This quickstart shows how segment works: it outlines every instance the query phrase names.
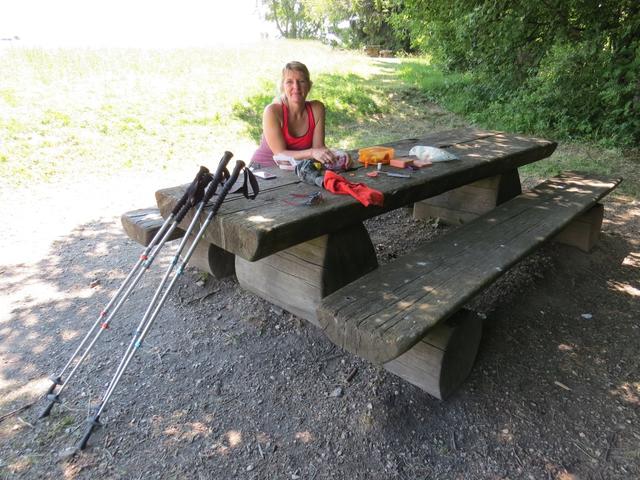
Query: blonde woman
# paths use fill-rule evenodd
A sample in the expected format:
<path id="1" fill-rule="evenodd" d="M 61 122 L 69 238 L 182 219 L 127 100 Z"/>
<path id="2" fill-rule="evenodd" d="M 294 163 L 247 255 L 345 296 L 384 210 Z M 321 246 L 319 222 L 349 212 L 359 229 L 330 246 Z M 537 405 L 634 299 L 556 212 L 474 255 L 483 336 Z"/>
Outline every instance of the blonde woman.
<path id="1" fill-rule="evenodd" d="M 311 89 L 312 85 L 308 68 L 301 62 L 293 61 L 286 64 L 282 71 L 280 87 L 280 97 L 266 107 L 263 114 L 263 134 L 261 143 L 251 159 L 251 164 L 257 167 L 274 166 L 273 156 L 279 154 L 291 157 L 297 160 L 314 159 L 324 164 L 330 164 L 334 162 L 335 156 L 325 145 L 325 108 L 322 102 L 316 100 L 305 101 Z"/>

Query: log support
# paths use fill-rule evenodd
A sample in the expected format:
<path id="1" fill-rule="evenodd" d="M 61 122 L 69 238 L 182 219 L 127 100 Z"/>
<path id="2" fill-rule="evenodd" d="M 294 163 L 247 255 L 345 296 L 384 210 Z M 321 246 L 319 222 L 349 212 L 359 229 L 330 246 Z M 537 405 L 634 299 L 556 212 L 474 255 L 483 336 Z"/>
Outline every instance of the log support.
<path id="1" fill-rule="evenodd" d="M 479 347 L 482 330 L 482 319 L 477 314 L 466 309 L 462 309 L 451 317 L 434 328 L 421 340 L 409 350 L 397 358 L 384 364 L 384 368 L 439 399 L 444 400 L 453 393 L 463 382 L 471 371 Z"/>
<path id="2" fill-rule="evenodd" d="M 371 271 L 378 267 L 375 251 L 364 225 L 360 223 L 344 230 L 318 237 L 254 262 L 249 262 L 237 256 L 235 260 L 236 275 L 242 287 L 312 323 L 318 325 L 316 310 L 324 297 Z"/>
<path id="3" fill-rule="evenodd" d="M 582 215 L 574 220 L 569 224 L 554 237 L 552 241 L 575 247 L 585 252 L 590 252 L 593 247 L 597 244 L 602 224 L 604 212 L 604 206 L 598 203 Z"/>
<path id="4" fill-rule="evenodd" d="M 201 238 L 189 260 L 188 264 L 204 272 L 211 274 L 216 278 L 221 279 L 235 274 L 235 260 L 234 255 L 217 246 L 210 243 Z M 188 250 L 192 243 L 192 235 L 187 240 L 183 253 L 184 255 Z"/>
<path id="5" fill-rule="evenodd" d="M 458 188 L 453 189 L 437 196 L 415 203 L 414 208 L 414 219 L 439 218 L 443 223 L 458 225 L 469 222 L 499 205 L 521 193 L 521 186 L 517 168 L 506 173 L 480 180 Z"/>

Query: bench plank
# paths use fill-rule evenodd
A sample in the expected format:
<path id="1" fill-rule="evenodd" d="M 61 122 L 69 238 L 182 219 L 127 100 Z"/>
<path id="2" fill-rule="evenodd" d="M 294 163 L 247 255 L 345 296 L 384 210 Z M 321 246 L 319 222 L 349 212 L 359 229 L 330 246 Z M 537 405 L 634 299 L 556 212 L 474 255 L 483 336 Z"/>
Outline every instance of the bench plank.
<path id="1" fill-rule="evenodd" d="M 148 246 L 163 224 L 164 220 L 160 214 L 159 208 L 154 207 L 146 208 L 129 211 L 121 215 L 121 222 L 126 234 L 133 240 L 144 246 Z M 180 229 L 175 229 L 167 240 L 172 240 L 180 238 L 184 235 L 184 231 Z"/>
<path id="2" fill-rule="evenodd" d="M 622 180 L 588 177 L 577 174 L 565 174 L 544 182 L 536 188 L 501 205 L 483 216 L 391 263 L 383 266 L 325 298 L 318 310 L 318 320 L 328 336 L 335 343 L 349 351 L 377 363 L 384 363 L 396 358 L 417 343 L 431 328 L 457 311 L 470 299 L 491 283 L 512 265 L 555 234 L 617 186 Z"/>

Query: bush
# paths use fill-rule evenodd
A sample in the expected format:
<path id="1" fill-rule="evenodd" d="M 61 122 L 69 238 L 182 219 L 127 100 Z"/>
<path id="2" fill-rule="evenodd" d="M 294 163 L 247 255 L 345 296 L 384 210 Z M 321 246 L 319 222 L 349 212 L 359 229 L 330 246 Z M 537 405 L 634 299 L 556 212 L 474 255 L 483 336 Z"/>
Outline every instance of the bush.
<path id="1" fill-rule="evenodd" d="M 428 6 L 419 0 L 404 0 L 404 10 L 393 19 L 408 26 L 412 42 L 437 61 L 442 71 L 462 74 L 455 82 L 432 85 L 430 95 L 438 96 L 447 107 L 491 128 L 501 128 L 534 133 L 545 133 L 558 137 L 578 137 L 622 146 L 637 145 L 640 141 L 640 3 L 628 0 L 593 2 L 583 2 L 579 0 L 559 0 L 551 5 L 523 0 L 474 2 L 467 0 L 429 2 Z"/>

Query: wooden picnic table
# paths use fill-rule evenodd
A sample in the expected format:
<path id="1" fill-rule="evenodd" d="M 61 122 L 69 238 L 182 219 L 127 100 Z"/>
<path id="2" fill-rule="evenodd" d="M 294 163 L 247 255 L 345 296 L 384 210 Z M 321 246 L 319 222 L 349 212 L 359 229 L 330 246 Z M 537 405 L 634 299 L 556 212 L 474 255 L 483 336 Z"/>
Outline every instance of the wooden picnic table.
<path id="1" fill-rule="evenodd" d="M 556 142 L 519 135 L 470 129 L 457 129 L 389 143 L 398 158 L 405 157 L 414 145 L 435 146 L 454 153 L 458 159 L 414 171 L 409 178 L 367 176 L 375 167 L 363 167 L 343 174 L 348 181 L 365 183 L 385 194 L 383 207 L 365 207 L 352 197 L 322 192 L 323 202 L 305 206 L 304 198 L 322 189 L 301 182 L 294 173 L 273 169 L 278 178 L 261 181 L 261 192 L 257 199 L 228 198 L 207 230 L 198 255 L 207 270 L 217 275 L 235 272 L 241 286 L 320 327 L 331 341 L 348 351 L 383 366 L 387 370 L 442 400 L 455 391 L 471 370 L 480 342 L 483 318 L 466 309 L 465 303 L 490 285 L 510 267 L 550 239 L 588 251 L 596 244 L 605 211 L 599 201 L 616 187 L 622 179 L 567 172 L 550 179 L 523 194 L 517 169 L 550 156 L 556 148 Z M 415 218 L 429 216 L 464 225 L 379 267 L 375 251 L 363 220 L 412 204 Z M 155 196 L 162 215 L 166 217 L 187 186 L 159 190 Z M 181 226 L 186 227 L 191 220 L 188 215 Z M 352 158 L 357 161 L 357 151 L 352 151 Z M 400 171 L 385 165 L 386 171 Z"/>
<path id="2" fill-rule="evenodd" d="M 321 190 L 317 187 L 301 182 L 294 173 L 274 168 L 277 179 L 260 180 L 261 194 L 253 201 L 239 195 L 228 197 L 206 232 L 203 241 L 235 255 L 235 271 L 241 286 L 317 325 L 316 308 L 324 297 L 377 267 L 376 254 L 363 221 L 386 212 L 490 179 L 495 193 L 495 203 L 501 203 L 521 193 L 517 168 L 550 157 L 556 147 L 556 142 L 526 136 L 466 128 L 435 133 L 385 144 L 394 147 L 396 157 L 405 157 L 413 145 L 427 145 L 442 148 L 455 154 L 459 160 L 437 163 L 412 173 L 410 178 L 400 178 L 383 175 L 373 178 L 365 176 L 376 167 L 358 165 L 357 151 L 350 152 L 358 168 L 342 175 L 351 182 L 362 182 L 384 193 L 384 207 L 365 207 L 350 196 L 322 192 L 323 202 L 310 206 L 303 205 L 305 197 Z M 157 191 L 156 198 L 161 214 L 166 217 L 185 189 L 184 185 Z M 186 227 L 193 217 L 187 215 L 181 225 Z M 385 165 L 387 171 L 400 171 Z M 473 196 L 468 201 L 475 203 Z"/>

